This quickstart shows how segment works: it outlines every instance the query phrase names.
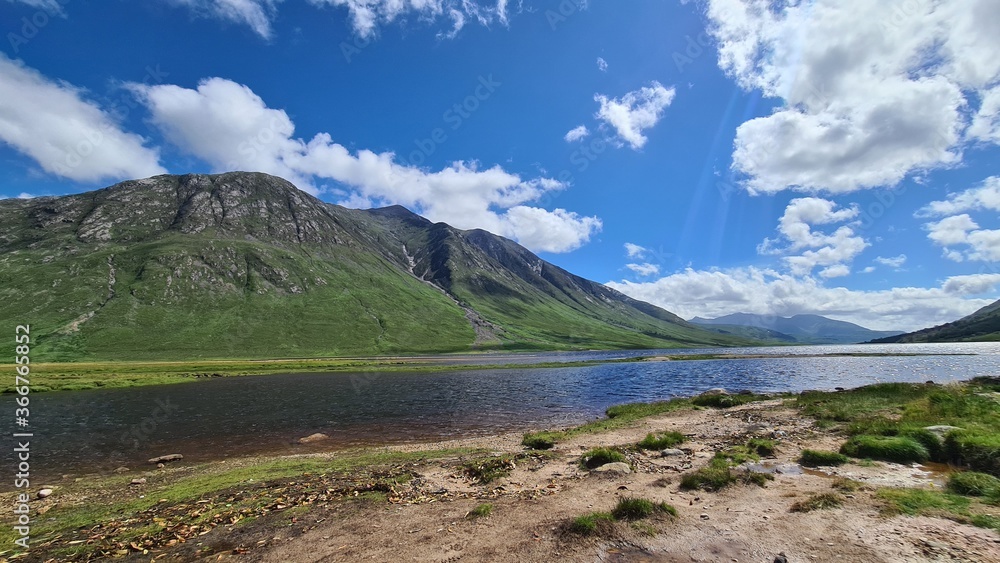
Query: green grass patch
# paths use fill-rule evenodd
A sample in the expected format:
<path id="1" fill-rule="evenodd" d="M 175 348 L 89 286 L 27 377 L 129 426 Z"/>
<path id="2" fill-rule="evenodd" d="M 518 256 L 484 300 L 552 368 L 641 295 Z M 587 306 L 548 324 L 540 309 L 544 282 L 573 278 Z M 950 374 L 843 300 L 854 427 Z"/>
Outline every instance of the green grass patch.
<path id="1" fill-rule="evenodd" d="M 575 518 L 569 523 L 568 530 L 572 533 L 585 536 L 594 535 L 606 535 L 611 531 L 615 518 L 610 513 L 604 512 L 593 512 Z"/>
<path id="2" fill-rule="evenodd" d="M 858 491 L 864 487 L 863 483 L 846 477 L 835 477 L 830 487 L 846 493 L 852 493 Z"/>
<path id="3" fill-rule="evenodd" d="M 802 465 L 814 467 L 819 466 L 837 466 L 842 465 L 850 461 L 849 457 L 838 452 L 804 449 L 802 451 L 798 461 Z"/>
<path id="4" fill-rule="evenodd" d="M 697 406 L 717 408 L 725 409 L 745 404 L 769 399 L 770 397 L 762 395 L 752 394 L 713 394 L 709 395 L 699 395 L 691 399 L 691 403 Z"/>
<path id="5" fill-rule="evenodd" d="M 736 482 L 737 477 L 732 470 L 729 462 L 724 458 L 714 457 L 707 466 L 681 476 L 680 488 L 686 490 L 695 490 L 718 491 Z"/>
<path id="6" fill-rule="evenodd" d="M 481 503 L 468 512 L 466 519 L 474 519 L 487 517 L 491 515 L 494 508 L 493 504 L 489 503 Z"/>
<path id="7" fill-rule="evenodd" d="M 667 514 L 671 516 L 676 516 L 678 511 L 672 506 L 665 503 L 657 503 L 647 499 L 631 497 L 620 499 L 616 506 L 612 509 L 611 514 L 616 520 L 638 520 L 650 517 L 658 513 Z"/>
<path id="8" fill-rule="evenodd" d="M 606 409 L 606 418 L 597 420 L 575 427 L 563 430 L 551 430 L 528 433 L 523 436 L 522 444 L 528 447 L 533 447 L 529 444 L 537 443 L 543 445 L 550 443 L 554 444 L 575 436 L 604 432 L 626 427 L 637 420 L 691 407 L 690 399 L 684 398 L 648 403 L 632 403 L 612 406 Z M 537 449 L 549 449 L 547 448 L 533 448 Z"/>
<path id="9" fill-rule="evenodd" d="M 612 462 L 627 462 L 626 457 L 620 451 L 605 447 L 597 447 L 586 452 L 581 456 L 580 465 L 588 469 L 593 469 Z"/>
<path id="10" fill-rule="evenodd" d="M 1000 476 L 1000 432 L 989 432 L 978 430 L 963 430 L 950 432 L 945 438 L 944 449 L 951 461 L 976 471 L 990 474 L 994 476 Z M 996 405 L 995 409 L 1000 412 L 1000 405 Z"/>
<path id="11" fill-rule="evenodd" d="M 775 441 L 770 439 L 760 438 L 751 438 L 746 445 L 748 451 L 762 457 L 768 457 L 774 455 L 777 448 Z"/>
<path id="12" fill-rule="evenodd" d="M 644 450 L 660 450 L 674 447 L 684 442 L 685 438 L 684 435 L 678 432 L 671 431 L 653 434 L 655 433 L 650 433 L 642 440 L 636 446 Z"/>
<path id="13" fill-rule="evenodd" d="M 970 472 L 957 472 L 949 476 L 947 487 L 950 492 L 967 496 L 988 497 L 1000 496 L 1000 479 L 988 474 L 968 471 Z"/>
<path id="14" fill-rule="evenodd" d="M 558 437 L 557 433 L 542 431 L 544 432 L 526 433 L 521 441 L 522 445 L 531 449 L 540 450 L 547 450 L 553 448 L 555 445 Z"/>
<path id="15" fill-rule="evenodd" d="M 841 506 L 843 502 L 843 497 L 835 493 L 820 493 L 811 496 L 804 500 L 795 502 L 790 508 L 790 512 L 808 512 L 816 510 L 835 508 Z"/>
<path id="16" fill-rule="evenodd" d="M 931 456 L 924 445 L 912 438 L 904 436 L 879 436 L 859 435 L 851 438 L 841 447 L 840 452 L 848 456 L 858 458 L 867 458 L 900 463 L 927 462 Z"/>
<path id="17" fill-rule="evenodd" d="M 885 488 L 877 491 L 877 497 L 884 501 L 887 513 L 898 513 L 910 515 L 921 515 L 938 516 L 945 514 L 961 516 L 967 514 L 971 499 L 959 495 L 923 489 Z"/>

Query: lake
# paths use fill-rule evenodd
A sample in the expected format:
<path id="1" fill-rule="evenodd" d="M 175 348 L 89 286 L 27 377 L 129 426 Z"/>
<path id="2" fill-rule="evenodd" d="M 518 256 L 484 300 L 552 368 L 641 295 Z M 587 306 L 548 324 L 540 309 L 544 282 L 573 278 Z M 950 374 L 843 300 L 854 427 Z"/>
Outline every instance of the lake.
<path id="1" fill-rule="evenodd" d="M 319 431 L 332 437 L 321 446 L 328 449 L 359 445 L 421 441 L 573 425 L 602 415 L 607 406 L 628 402 L 658 400 L 695 394 L 714 387 L 770 392 L 851 387 L 885 381 L 945 382 L 1000 374 L 1000 343 L 964 343 L 960 344 L 815 346 L 802 347 L 553 353 L 469 356 L 477 362 L 499 364 L 618 359 L 638 356 L 715 353 L 802 356 L 752 359 L 615 363 L 584 367 L 476 369 L 427 373 L 287 374 L 210 379 L 187 384 L 36 394 L 32 396 L 32 470 L 37 478 L 143 466 L 149 457 L 180 452 L 191 462 L 257 453 L 289 453 L 315 451 L 313 447 L 294 444 L 297 439 Z M 917 353 L 930 355 L 866 357 L 808 357 L 833 353 Z"/>

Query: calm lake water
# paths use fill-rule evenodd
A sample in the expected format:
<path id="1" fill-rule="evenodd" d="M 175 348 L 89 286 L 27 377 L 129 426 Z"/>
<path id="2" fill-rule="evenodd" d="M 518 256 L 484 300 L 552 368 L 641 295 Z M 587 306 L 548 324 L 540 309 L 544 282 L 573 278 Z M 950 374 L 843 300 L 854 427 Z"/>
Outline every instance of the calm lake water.
<path id="1" fill-rule="evenodd" d="M 429 373 L 291 374 L 213 379 L 178 385 L 37 394 L 32 396 L 32 470 L 37 478 L 109 470 L 122 465 L 139 467 L 149 458 L 168 453 L 183 453 L 187 462 L 264 452 L 281 453 L 316 451 L 313 447 L 294 444 L 296 439 L 319 431 L 332 437 L 321 446 L 326 449 L 362 444 L 382 444 L 439 439 L 577 424 L 601 415 L 609 405 L 690 395 L 715 387 L 766 392 L 852 387 L 884 381 L 945 382 L 1000 374 L 1000 343 L 816 346 L 803 347 L 560 353 L 474 356 L 476 362 L 501 364 L 614 359 L 640 356 L 713 352 L 804 356 L 756 359 L 622 363 L 585 367 L 494 369 Z M 921 353 L 927 356 L 845 357 L 803 357 L 831 353 Z M 448 362 L 469 363 L 468 356 Z"/>

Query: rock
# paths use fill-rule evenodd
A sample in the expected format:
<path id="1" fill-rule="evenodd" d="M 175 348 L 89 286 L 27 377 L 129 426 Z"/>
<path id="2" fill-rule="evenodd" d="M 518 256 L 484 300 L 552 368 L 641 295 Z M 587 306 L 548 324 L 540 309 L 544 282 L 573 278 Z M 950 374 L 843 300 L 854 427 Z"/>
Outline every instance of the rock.
<path id="1" fill-rule="evenodd" d="M 164 468 L 165 466 L 165 464 L 161 462 L 162 463 L 157 463 L 157 468 L 160 469 Z"/>
<path id="2" fill-rule="evenodd" d="M 113 470 L 114 473 L 119 474 L 124 473 L 130 471 L 129 467 L 121 466 Z"/>
<path id="3" fill-rule="evenodd" d="M 932 433 L 938 438 L 939 442 L 943 443 L 946 435 L 952 431 L 957 430 L 961 430 L 961 428 L 953 426 L 945 425 L 935 425 L 926 427 L 923 429 Z"/>
<path id="4" fill-rule="evenodd" d="M 131 480 L 130 485 L 141 485 L 146 483 L 146 478 L 135 478 Z"/>
<path id="5" fill-rule="evenodd" d="M 660 451 L 661 458 L 662 457 L 682 456 L 686 453 L 682 450 L 673 448 L 669 448 Z"/>
<path id="6" fill-rule="evenodd" d="M 184 459 L 182 454 L 169 454 L 149 459 L 148 462 L 152 464 L 156 464 L 177 461 Z"/>
<path id="7" fill-rule="evenodd" d="M 708 396 L 727 395 L 731 395 L 726 389 L 722 388 L 712 388 L 700 394 L 699 396 Z"/>
<path id="8" fill-rule="evenodd" d="M 774 559 L 773 563 L 788 563 L 787 556 L 782 552 L 781 551 Z"/>
<path id="9" fill-rule="evenodd" d="M 322 433 L 315 433 L 308 436 L 299 439 L 298 442 L 300 444 L 307 444 L 316 442 L 328 439 L 330 437 Z"/>
<path id="10" fill-rule="evenodd" d="M 631 473 L 631 469 L 628 464 L 621 462 L 612 462 L 600 466 L 592 470 L 599 473 L 608 473 L 627 474 Z"/>
<path id="11" fill-rule="evenodd" d="M 702 513 L 699 517 L 703 520 L 709 520 L 710 518 L 710 516 L 706 513 Z"/>
<path id="12" fill-rule="evenodd" d="M 42 499 L 49 497 L 53 492 L 53 489 L 49 488 L 42 488 L 44 489 L 40 489 L 37 493 L 37 498 Z"/>

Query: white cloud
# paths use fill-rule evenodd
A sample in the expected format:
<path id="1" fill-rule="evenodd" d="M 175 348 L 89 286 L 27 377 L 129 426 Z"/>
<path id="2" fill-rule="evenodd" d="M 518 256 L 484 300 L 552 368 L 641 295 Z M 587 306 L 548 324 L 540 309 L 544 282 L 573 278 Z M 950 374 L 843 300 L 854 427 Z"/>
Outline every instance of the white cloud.
<path id="1" fill-rule="evenodd" d="M 966 243 L 970 232 L 979 228 L 979 225 L 974 222 L 968 214 L 963 214 L 955 216 L 948 217 L 937 222 L 927 223 L 925 226 L 929 232 L 928 237 L 937 244 L 943 246 L 948 246 Z"/>
<path id="2" fill-rule="evenodd" d="M 969 211 L 981 210 L 1000 211 L 1000 176 L 993 176 L 984 180 L 978 187 L 972 188 L 950 196 L 946 200 L 938 201 L 933 201 L 917 212 L 917 217 L 926 217 L 952 215 Z"/>
<path id="3" fill-rule="evenodd" d="M 587 137 L 590 133 L 589 129 L 585 125 L 581 125 L 572 129 L 565 134 L 564 139 L 567 142 L 575 142 Z"/>
<path id="4" fill-rule="evenodd" d="M 0 140 L 33 159 L 48 173 L 77 181 L 90 182 L 150 176 L 167 172 L 160 164 L 158 151 L 145 146 L 145 140 L 137 135 L 123 131 L 113 116 L 93 102 L 84 99 L 84 92 L 66 83 L 52 80 L 14 60 L 0 53 Z"/>
<path id="5" fill-rule="evenodd" d="M 1000 86 L 996 86 L 984 93 L 980 107 L 967 132 L 969 137 L 980 141 L 996 143 L 1000 144 Z"/>
<path id="6" fill-rule="evenodd" d="M 352 151 L 333 141 L 328 133 L 318 133 L 309 141 L 294 136 L 295 126 L 285 111 L 268 107 L 249 87 L 221 78 L 208 78 L 193 89 L 172 85 L 129 85 L 150 110 L 153 122 L 171 143 L 210 164 L 215 171 L 244 170 L 265 172 L 284 177 L 306 190 L 316 194 L 315 181 L 329 179 L 350 188 L 343 199 L 352 204 L 391 203 L 406 205 L 435 221 L 443 221 L 462 229 L 481 228 L 516 240 L 535 251 L 566 252 L 582 246 L 602 225 L 598 217 L 585 217 L 559 208 L 553 211 L 526 205 L 548 192 L 564 189 L 566 185 L 548 178 L 524 179 L 497 166 L 482 168 L 478 163 L 458 161 L 436 172 L 397 162 L 393 152 Z"/>
<path id="7" fill-rule="evenodd" d="M 942 287 L 947 293 L 959 295 L 978 295 L 993 292 L 998 284 L 1000 284 L 1000 274 L 984 274 L 978 274 L 955 276 L 948 278 Z"/>
<path id="8" fill-rule="evenodd" d="M 51 14 L 65 17 L 65 13 L 59 0 L 8 0 L 11 2 L 24 4 L 28 6 L 41 9 Z"/>
<path id="9" fill-rule="evenodd" d="M 624 245 L 628 258 L 640 258 L 646 255 L 649 251 L 649 249 L 633 243 L 626 242 Z"/>
<path id="10" fill-rule="evenodd" d="M 598 67 L 601 72 L 606 72 L 608 68 L 608 64 L 606 60 L 601 57 L 598 57 L 596 61 Z"/>
<path id="11" fill-rule="evenodd" d="M 747 176 L 746 188 L 753 193 L 771 193 L 789 188 L 842 192 L 895 184 L 908 175 L 959 163 L 963 146 L 971 137 L 996 142 L 994 126 L 1000 105 L 995 92 L 986 90 L 1000 79 L 1000 35 L 996 27 L 995 0 L 879 2 L 863 0 L 822 0 L 773 4 L 768 0 L 708 0 L 709 31 L 719 43 L 719 65 L 746 90 L 759 89 L 767 96 L 786 102 L 769 116 L 752 119 L 739 126 L 734 143 L 733 168 Z M 963 136 L 968 109 L 977 110 L 976 125 Z"/>
<path id="12" fill-rule="evenodd" d="M 928 238 L 938 245 L 944 247 L 944 257 L 953 261 L 960 262 L 965 260 L 995 262 L 1000 260 L 1000 230 L 986 229 L 981 228 L 967 213 L 944 218 L 939 221 L 927 223 L 923 226 L 928 232 Z M 962 250 L 951 248 L 959 245 L 967 247 Z"/>
<path id="13" fill-rule="evenodd" d="M 750 267 L 727 270 L 700 271 L 689 269 L 650 282 L 610 281 L 607 285 L 632 297 L 652 303 L 686 318 L 697 316 L 713 318 L 736 312 L 789 316 L 797 314 L 819 314 L 855 323 L 876 330 L 914 330 L 955 320 L 991 303 L 993 299 L 967 297 L 982 294 L 992 278 L 971 279 L 968 275 L 949 278 L 938 288 L 899 287 L 887 290 L 869 291 L 852 290 L 841 287 L 827 287 L 814 277 L 797 277 L 768 270 Z"/>
<path id="14" fill-rule="evenodd" d="M 625 94 L 621 99 L 615 98 L 610 99 L 600 94 L 595 95 L 595 100 L 600 104 L 600 108 L 594 116 L 614 129 L 618 136 L 635 150 L 642 148 L 647 140 L 642 131 L 653 127 L 662 118 L 664 111 L 673 101 L 675 94 L 675 88 L 666 88 L 654 80 L 650 85 Z"/>
<path id="15" fill-rule="evenodd" d="M 650 263 L 630 263 L 626 264 L 626 268 L 641 276 L 646 277 L 659 274 L 660 270 L 660 266 Z"/>
<path id="16" fill-rule="evenodd" d="M 273 34 L 271 23 L 277 11 L 277 5 L 283 0 L 169 0 L 170 2 L 187 7 L 200 16 L 213 17 L 236 24 L 249 26 L 256 34 L 265 39 L 270 39 Z"/>
<path id="17" fill-rule="evenodd" d="M 874 259 L 874 261 L 880 264 L 888 266 L 894 268 L 899 268 L 904 265 L 907 260 L 907 256 L 905 254 L 901 254 L 895 257 L 885 257 L 879 256 Z"/>
<path id="18" fill-rule="evenodd" d="M 860 274 L 861 273 L 865 274 L 875 272 L 876 268 L 872 266 L 868 266 L 861 270 Z"/>
<path id="19" fill-rule="evenodd" d="M 453 25 L 452 38 L 468 19 L 489 27 L 495 20 L 502 25 L 508 24 L 507 0 L 498 0 L 494 2 L 474 0 L 308 0 L 314 6 L 329 6 L 346 8 L 350 14 L 353 31 L 363 39 L 373 36 L 380 25 L 388 24 L 411 13 L 423 20 L 432 22 L 445 15 L 451 18 Z"/>
<path id="20" fill-rule="evenodd" d="M 784 260 L 794 275 L 808 275 L 815 267 L 822 266 L 827 267 L 819 274 L 825 278 L 847 276 L 851 272 L 846 265 L 870 245 L 861 237 L 856 235 L 852 227 L 843 225 L 830 234 L 813 230 L 813 226 L 842 222 L 855 218 L 860 211 L 855 207 L 838 209 L 836 203 L 819 197 L 791 199 L 779 221 L 778 231 L 782 236 L 778 239 L 765 239 L 758 247 L 758 253 L 784 255 Z"/>

